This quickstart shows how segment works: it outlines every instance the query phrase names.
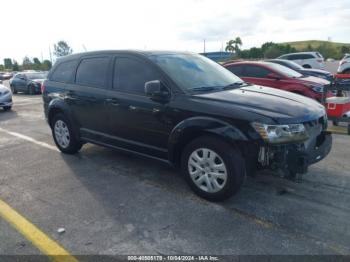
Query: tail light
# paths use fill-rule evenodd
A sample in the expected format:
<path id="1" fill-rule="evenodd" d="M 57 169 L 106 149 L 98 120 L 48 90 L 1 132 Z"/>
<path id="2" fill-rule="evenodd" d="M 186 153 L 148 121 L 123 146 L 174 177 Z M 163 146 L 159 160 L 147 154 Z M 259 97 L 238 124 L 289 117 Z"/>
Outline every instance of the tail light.
<path id="1" fill-rule="evenodd" d="M 43 82 L 41 85 L 41 93 L 43 94 L 45 90 L 45 87 Z"/>

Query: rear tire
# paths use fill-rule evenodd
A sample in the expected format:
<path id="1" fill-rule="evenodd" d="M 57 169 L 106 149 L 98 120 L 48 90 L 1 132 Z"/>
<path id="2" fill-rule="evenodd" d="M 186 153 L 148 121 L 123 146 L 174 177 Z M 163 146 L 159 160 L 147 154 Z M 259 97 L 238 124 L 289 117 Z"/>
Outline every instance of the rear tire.
<path id="1" fill-rule="evenodd" d="M 72 125 L 68 119 L 64 114 L 58 113 L 53 118 L 51 122 L 51 124 L 52 134 L 57 147 L 58 147 L 60 151 L 66 154 L 74 154 L 78 152 L 81 148 L 82 147 L 82 143 L 76 138 L 76 134 L 74 134 L 74 129 L 73 131 Z"/>
<path id="2" fill-rule="evenodd" d="M 16 88 L 11 85 L 10 87 L 13 94 L 17 94 L 17 92 Z"/>
<path id="3" fill-rule="evenodd" d="M 31 85 L 27 87 L 29 88 L 28 89 L 27 93 L 30 95 L 35 95 L 35 87 Z"/>
<path id="4" fill-rule="evenodd" d="M 246 172 L 244 159 L 239 151 L 219 138 L 208 136 L 202 136 L 189 143 L 184 149 L 181 158 L 181 170 L 187 182 L 191 188 L 197 195 L 210 201 L 222 201 L 230 197 L 239 190 L 244 180 Z"/>

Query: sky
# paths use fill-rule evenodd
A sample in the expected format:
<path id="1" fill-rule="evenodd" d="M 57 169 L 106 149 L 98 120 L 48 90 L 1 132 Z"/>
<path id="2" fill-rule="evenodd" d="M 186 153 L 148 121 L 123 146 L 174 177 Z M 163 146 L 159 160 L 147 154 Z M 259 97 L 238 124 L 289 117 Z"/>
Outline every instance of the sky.
<path id="1" fill-rule="evenodd" d="M 30 0 L 17 0 L 15 1 L 1 1 L 1 15 L 0 64 L 3 64 L 3 58 L 9 57 L 21 63 L 24 56 L 49 59 L 49 50 L 53 51 L 53 45 L 60 40 L 64 40 L 77 52 L 110 49 L 182 50 L 196 52 L 203 52 L 205 38 L 206 42 L 206 51 L 219 51 L 229 39 L 239 36 L 243 42 L 243 49 L 258 46 L 267 41 L 280 42 L 306 40 L 314 39 L 350 43 L 350 0 L 201 0 Z"/>

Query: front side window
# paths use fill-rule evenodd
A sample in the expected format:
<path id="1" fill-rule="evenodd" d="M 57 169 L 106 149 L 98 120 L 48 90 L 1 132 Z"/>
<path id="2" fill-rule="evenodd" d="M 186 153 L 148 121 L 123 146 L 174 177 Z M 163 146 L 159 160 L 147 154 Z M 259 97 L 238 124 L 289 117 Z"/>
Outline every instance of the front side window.
<path id="1" fill-rule="evenodd" d="M 150 65 L 142 61 L 130 58 L 122 57 L 116 59 L 115 66 L 114 78 L 113 83 L 113 88 L 117 90 L 129 93 L 133 93 L 145 95 L 144 89 L 145 83 L 149 81 L 155 80 L 159 80 L 160 76 Z"/>
<path id="2" fill-rule="evenodd" d="M 82 60 L 78 67 L 76 75 L 76 84 L 102 88 L 106 88 L 107 84 L 107 77 L 110 58 L 106 57 L 97 57 L 95 58 L 87 58 Z"/>
<path id="3" fill-rule="evenodd" d="M 167 54 L 151 55 L 150 59 L 160 66 L 167 75 L 172 78 L 175 83 L 183 90 L 192 92 L 210 90 L 216 88 L 221 88 L 236 83 L 243 82 L 241 79 L 222 66 L 211 60 L 201 55 L 188 53 L 190 54 Z"/>
<path id="4" fill-rule="evenodd" d="M 243 76 L 243 66 L 239 65 L 234 65 L 226 67 L 228 70 L 234 74 L 239 77 Z"/>
<path id="5" fill-rule="evenodd" d="M 64 62 L 58 65 L 56 69 L 54 71 L 51 77 L 52 82 L 53 81 L 62 82 L 68 82 L 70 81 L 72 76 L 75 69 L 76 62 L 74 61 L 70 61 L 68 62 Z"/>

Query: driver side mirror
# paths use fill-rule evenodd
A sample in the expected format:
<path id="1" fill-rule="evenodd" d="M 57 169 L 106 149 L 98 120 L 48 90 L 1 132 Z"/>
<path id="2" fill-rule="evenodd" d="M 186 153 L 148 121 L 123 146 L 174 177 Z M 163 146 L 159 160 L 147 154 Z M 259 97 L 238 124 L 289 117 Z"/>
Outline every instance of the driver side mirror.
<path id="1" fill-rule="evenodd" d="M 281 78 L 281 76 L 275 73 L 269 73 L 267 76 L 267 78 L 275 80 L 280 80 Z"/>
<path id="2" fill-rule="evenodd" d="M 165 101 L 169 100 L 170 96 L 170 92 L 168 88 L 163 85 L 160 80 L 154 80 L 145 83 L 145 91 L 146 95 L 150 97 L 152 100 L 159 101 Z"/>

